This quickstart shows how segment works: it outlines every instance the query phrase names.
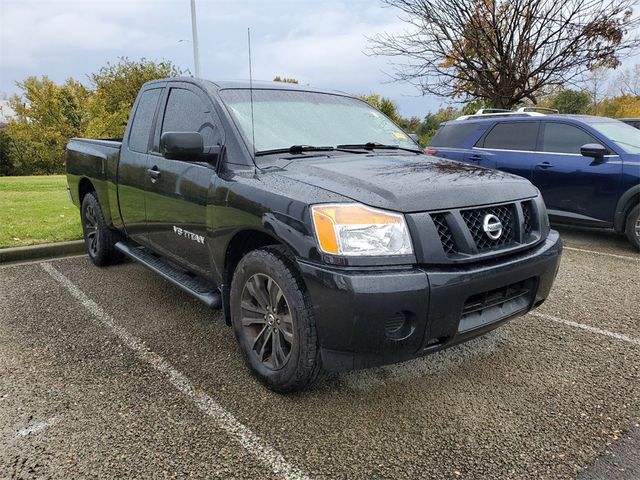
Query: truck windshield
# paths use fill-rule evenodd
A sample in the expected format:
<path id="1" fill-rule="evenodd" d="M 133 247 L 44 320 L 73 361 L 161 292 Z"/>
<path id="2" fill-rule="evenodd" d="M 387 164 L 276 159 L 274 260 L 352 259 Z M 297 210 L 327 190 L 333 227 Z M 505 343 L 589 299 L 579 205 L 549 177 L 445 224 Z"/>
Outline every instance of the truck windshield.
<path id="1" fill-rule="evenodd" d="M 638 154 L 640 153 L 640 130 L 633 127 L 622 122 L 617 121 L 601 122 L 591 124 L 593 128 L 594 128 L 614 142 L 626 152 Z"/>
<path id="2" fill-rule="evenodd" d="M 253 108 L 255 135 L 255 152 L 288 149 L 292 146 L 336 147 L 342 145 L 363 145 L 368 144 L 393 145 L 404 148 L 417 149 L 417 145 L 397 126 L 382 114 L 362 101 L 352 98 L 338 95 L 290 90 L 253 89 Z M 226 89 L 219 93 L 242 133 L 248 145 L 252 146 L 252 130 L 250 89 Z"/>

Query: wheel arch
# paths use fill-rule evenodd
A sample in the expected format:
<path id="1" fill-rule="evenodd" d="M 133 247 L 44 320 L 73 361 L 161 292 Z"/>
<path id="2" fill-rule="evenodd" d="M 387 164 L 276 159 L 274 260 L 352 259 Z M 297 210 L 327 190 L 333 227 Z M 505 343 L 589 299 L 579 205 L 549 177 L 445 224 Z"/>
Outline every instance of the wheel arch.
<path id="1" fill-rule="evenodd" d="M 226 247 L 224 254 L 223 285 L 221 289 L 223 300 L 223 311 L 227 325 L 231 323 L 229 304 L 230 286 L 236 267 L 244 256 L 250 252 L 257 249 L 269 246 L 280 246 L 293 256 L 295 256 L 294 252 L 280 239 L 271 233 L 260 229 L 243 229 L 232 236 Z"/>
<path id="2" fill-rule="evenodd" d="M 80 207 L 82 204 L 83 200 L 87 193 L 94 192 L 96 191 L 95 187 L 91 181 L 88 177 L 83 177 L 80 181 L 78 185 L 78 196 Z"/>
<path id="3" fill-rule="evenodd" d="M 624 232 L 626 219 L 628 214 L 634 207 L 640 203 L 640 184 L 632 187 L 622 194 L 617 204 L 614 220 L 614 227 L 617 232 Z"/>

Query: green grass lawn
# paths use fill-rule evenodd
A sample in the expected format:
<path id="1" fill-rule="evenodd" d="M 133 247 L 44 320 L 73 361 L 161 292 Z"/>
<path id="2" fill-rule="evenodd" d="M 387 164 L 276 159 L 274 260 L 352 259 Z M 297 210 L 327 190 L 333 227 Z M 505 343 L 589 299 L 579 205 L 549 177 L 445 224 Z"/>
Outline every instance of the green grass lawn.
<path id="1" fill-rule="evenodd" d="M 82 238 L 82 234 L 78 210 L 69 200 L 66 189 L 66 177 L 62 175 L 53 176 L 0 177 L 0 248 L 21 246 L 78 239 Z"/>

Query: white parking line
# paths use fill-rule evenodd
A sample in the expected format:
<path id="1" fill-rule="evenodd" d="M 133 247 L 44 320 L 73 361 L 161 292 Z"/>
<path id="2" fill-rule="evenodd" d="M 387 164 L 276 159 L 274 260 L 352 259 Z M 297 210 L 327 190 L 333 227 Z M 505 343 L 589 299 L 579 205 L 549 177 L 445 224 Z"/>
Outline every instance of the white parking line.
<path id="1" fill-rule="evenodd" d="M 0 264 L 0 269 L 4 269 L 13 267 L 39 264 L 43 262 L 56 262 L 70 259 L 74 259 L 83 257 L 88 258 L 88 256 L 85 252 L 85 254 L 80 254 L 60 257 L 54 258 L 40 258 L 32 260 L 28 260 L 20 262 L 9 262 L 5 264 Z"/>
<path id="2" fill-rule="evenodd" d="M 640 254 L 636 257 L 609 253 L 604 252 L 600 252 L 592 250 L 573 247 L 568 246 L 564 246 L 565 250 L 577 251 L 582 252 L 599 255 L 622 259 L 640 261 Z"/>
<path id="3" fill-rule="evenodd" d="M 640 346 L 640 339 L 623 334 L 613 332 L 595 327 L 564 319 L 550 315 L 533 311 L 535 312 L 530 312 L 530 315 L 560 323 L 576 328 L 582 329 L 593 333 L 606 336 L 629 343 Z"/>
<path id="4" fill-rule="evenodd" d="M 162 357 L 149 349 L 144 343 L 115 322 L 115 320 L 65 276 L 49 263 L 42 263 L 41 267 L 59 283 L 89 311 L 102 325 L 106 327 L 141 359 L 163 374 L 172 385 L 192 401 L 202 412 L 215 420 L 219 426 L 231 437 L 237 441 L 260 461 L 270 467 L 272 471 L 288 479 L 307 479 L 308 477 L 295 467 L 288 463 L 284 457 L 236 419 L 232 414 L 227 411 L 211 397 L 205 393 L 196 389 L 186 376 L 177 370 Z"/>
<path id="5" fill-rule="evenodd" d="M 32 435 L 39 433 L 49 427 L 55 424 L 59 420 L 55 417 L 53 417 L 44 421 L 34 423 L 23 428 L 17 431 L 16 438 L 26 437 Z"/>

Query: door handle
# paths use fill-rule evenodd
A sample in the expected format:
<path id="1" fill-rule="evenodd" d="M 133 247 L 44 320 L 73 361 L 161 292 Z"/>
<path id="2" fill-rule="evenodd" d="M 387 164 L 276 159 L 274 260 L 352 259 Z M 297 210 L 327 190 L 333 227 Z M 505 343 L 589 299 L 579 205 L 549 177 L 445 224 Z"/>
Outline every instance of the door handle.
<path id="1" fill-rule="evenodd" d="M 479 162 L 484 158 L 480 155 L 476 155 L 471 155 L 468 159 L 474 162 Z"/>
<path id="2" fill-rule="evenodd" d="M 553 168 L 553 166 L 555 166 L 548 162 L 543 162 L 536 165 L 536 167 L 543 169 Z"/>
<path id="3" fill-rule="evenodd" d="M 149 175 L 152 179 L 152 181 L 158 180 L 160 178 L 161 174 L 162 173 L 158 170 L 157 166 L 152 167 L 154 168 L 148 169 L 147 170 L 147 171 Z"/>

